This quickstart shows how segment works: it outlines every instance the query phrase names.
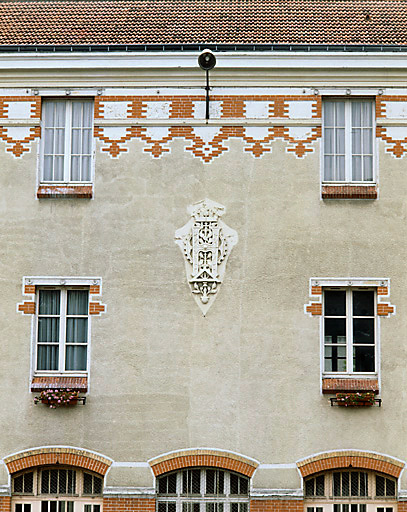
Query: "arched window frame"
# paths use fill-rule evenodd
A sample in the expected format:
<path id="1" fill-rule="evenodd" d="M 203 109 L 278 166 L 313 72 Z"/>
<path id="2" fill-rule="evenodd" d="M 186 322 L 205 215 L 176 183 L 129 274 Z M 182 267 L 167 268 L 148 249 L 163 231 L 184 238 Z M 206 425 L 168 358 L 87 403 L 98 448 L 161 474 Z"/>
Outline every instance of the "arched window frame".
<path id="1" fill-rule="evenodd" d="M 214 467 L 190 467 L 166 473 L 157 477 L 156 482 L 156 512 L 249 512 L 249 501 L 250 479 L 246 476 L 239 473 Z M 163 482 L 172 480 L 171 484 L 167 484 L 167 492 L 163 492 Z M 212 486 L 210 482 L 218 482 L 223 479 L 223 486 L 216 484 Z M 193 481 L 199 482 L 199 492 Z M 208 488 L 213 489 L 215 492 L 208 492 Z M 237 492 L 233 493 L 236 488 L 237 481 Z M 192 476 L 199 474 L 199 480 L 197 476 Z"/>

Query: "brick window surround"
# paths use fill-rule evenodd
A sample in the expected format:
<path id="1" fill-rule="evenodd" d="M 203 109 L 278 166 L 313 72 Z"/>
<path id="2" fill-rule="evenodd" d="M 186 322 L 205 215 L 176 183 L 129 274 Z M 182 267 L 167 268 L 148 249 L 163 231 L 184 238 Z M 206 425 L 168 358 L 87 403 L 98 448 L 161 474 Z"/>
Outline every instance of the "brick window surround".
<path id="1" fill-rule="evenodd" d="M 41 199 L 48 198 L 65 198 L 69 199 L 72 198 L 91 199 L 93 196 L 93 189 L 92 185 L 39 185 L 37 192 L 37 198 Z"/>
<path id="2" fill-rule="evenodd" d="M 328 452 L 309 457 L 297 462 L 297 466 L 303 478 L 319 472 L 351 467 L 357 469 L 367 469 L 382 473 L 398 478 L 401 472 L 404 467 L 404 463 L 398 460 L 388 456 L 370 452 L 350 450 Z"/>
<path id="3" fill-rule="evenodd" d="M 29 468 L 44 465 L 53 465 L 58 464 L 68 466 L 73 466 L 89 470 L 104 476 L 107 472 L 113 461 L 101 455 L 91 452 L 74 448 L 60 447 L 45 447 L 43 448 L 36 448 L 8 456 L 3 459 L 10 474 Z"/>
<path id="4" fill-rule="evenodd" d="M 357 199 L 374 200 L 378 198 L 377 185 L 324 185 L 323 183 L 321 190 L 321 195 L 322 199 L 326 200 L 333 199 Z"/>
<path id="5" fill-rule="evenodd" d="M 235 453 L 226 451 L 210 449 L 197 448 L 178 451 L 156 457 L 148 461 L 155 477 L 164 473 L 188 467 L 195 467 L 200 466 L 221 468 L 240 473 L 251 478 L 259 464 L 257 461 Z"/>

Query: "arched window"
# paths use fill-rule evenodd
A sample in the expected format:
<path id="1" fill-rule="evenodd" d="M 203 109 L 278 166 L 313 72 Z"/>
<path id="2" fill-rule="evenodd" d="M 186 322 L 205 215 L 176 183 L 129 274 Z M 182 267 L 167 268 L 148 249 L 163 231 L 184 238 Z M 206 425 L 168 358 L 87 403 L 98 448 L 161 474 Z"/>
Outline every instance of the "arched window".
<path id="1" fill-rule="evenodd" d="M 367 470 L 361 470 L 353 469 L 340 469 L 329 472 L 315 474 L 305 479 L 304 484 L 304 494 L 305 512 L 397 512 L 397 480 L 391 476 Z"/>
<path id="2" fill-rule="evenodd" d="M 249 494 L 249 478 L 237 473 L 215 468 L 190 468 L 163 474 L 157 478 L 157 512 L 248 512 Z"/>
<path id="3" fill-rule="evenodd" d="M 45 466 L 16 473 L 12 476 L 12 512 L 102 512 L 102 502 L 103 480 L 99 475 L 86 470 L 60 466 Z"/>

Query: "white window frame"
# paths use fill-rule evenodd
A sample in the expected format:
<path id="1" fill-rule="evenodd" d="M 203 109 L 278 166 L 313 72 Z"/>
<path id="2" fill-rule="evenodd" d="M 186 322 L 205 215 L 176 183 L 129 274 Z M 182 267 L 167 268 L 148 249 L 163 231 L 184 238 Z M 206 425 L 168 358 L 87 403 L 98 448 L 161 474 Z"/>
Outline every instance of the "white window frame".
<path id="1" fill-rule="evenodd" d="M 176 504 L 176 512 L 183 512 L 183 503 L 199 503 L 199 512 L 206 512 L 206 504 L 209 503 L 223 504 L 223 512 L 231 512 L 231 503 L 243 503 L 247 504 L 247 511 L 249 512 L 250 479 L 244 475 L 215 467 L 187 467 L 176 471 L 177 483 L 177 490 L 176 494 L 158 494 L 158 488 L 157 486 L 156 507 L 156 512 L 158 512 L 160 502 L 168 502 Z M 212 495 L 206 493 L 206 470 L 218 470 L 224 472 L 224 493 Z M 188 495 L 183 493 L 182 482 L 182 473 L 186 470 L 200 470 L 200 485 L 201 493 Z M 248 494 L 234 495 L 230 494 L 230 474 L 233 473 L 248 480 Z M 163 477 L 168 476 L 165 474 L 159 476 Z"/>
<path id="2" fill-rule="evenodd" d="M 90 329 L 89 300 L 89 289 L 85 287 L 68 287 L 64 286 L 54 287 L 39 287 L 36 291 L 36 329 L 35 336 L 36 340 L 35 347 L 35 374 L 37 375 L 60 374 L 87 375 L 89 364 L 89 351 Z M 47 317 L 54 316 L 59 318 L 59 357 L 58 364 L 59 368 L 56 370 L 41 370 L 37 369 L 38 359 L 38 329 L 40 314 L 39 316 L 39 293 L 44 290 L 55 290 L 60 291 L 60 311 L 59 315 L 40 315 Z M 67 344 L 66 339 L 66 333 L 67 319 L 71 316 L 67 314 L 67 296 L 69 290 L 84 290 L 88 292 L 88 310 L 87 315 L 75 315 L 75 318 L 87 318 L 87 344 L 74 344 L 78 346 L 87 346 L 86 369 L 84 370 L 65 370 L 66 348 Z"/>
<path id="3" fill-rule="evenodd" d="M 92 96 L 69 98 L 62 96 L 43 97 L 42 100 L 43 103 L 42 108 L 44 108 L 44 102 L 51 101 L 66 102 L 65 123 L 64 163 L 64 178 L 61 182 L 56 180 L 52 181 L 44 179 L 44 157 L 45 135 L 45 115 L 41 121 L 41 134 L 39 158 L 39 184 L 57 185 L 66 184 L 81 186 L 90 185 L 94 182 L 95 162 L 95 138 L 93 134 L 94 128 L 94 114 L 92 115 L 91 126 L 91 147 L 90 180 L 85 181 L 74 181 L 70 180 L 71 166 L 71 155 L 72 157 L 71 144 L 72 114 L 72 103 L 78 101 L 87 101 L 92 102 L 92 112 L 94 112 L 94 97 Z"/>
<path id="4" fill-rule="evenodd" d="M 378 359 L 377 348 L 378 319 L 377 310 L 377 290 L 370 287 L 323 287 L 322 300 L 323 310 L 322 315 L 323 319 L 322 324 L 323 356 L 323 375 L 334 378 L 339 375 L 360 376 L 373 376 L 377 375 L 377 357 Z M 374 295 L 374 349 L 375 367 L 373 372 L 361 372 L 353 371 L 353 349 L 355 344 L 353 343 L 353 319 L 358 317 L 353 315 L 353 291 L 372 291 Z M 346 366 L 347 370 L 335 372 L 325 370 L 325 347 L 329 345 L 325 345 L 325 318 L 336 318 L 332 316 L 325 317 L 325 291 L 346 291 Z M 369 315 L 361 318 L 371 318 Z M 365 346 L 362 344 L 356 344 L 358 346 Z M 344 318 L 341 316 L 338 318 Z"/>
<path id="5" fill-rule="evenodd" d="M 102 295 L 102 279 L 99 277 L 76 277 L 54 276 L 25 276 L 23 279 L 23 295 L 25 286 L 32 285 L 36 287 L 36 296 L 38 297 L 37 292 L 37 288 L 60 288 L 65 287 L 71 289 L 89 289 L 92 285 L 101 287 L 98 295 Z M 36 314 L 32 315 L 31 336 L 31 377 L 44 376 L 70 376 L 89 377 L 91 361 L 91 325 L 92 315 L 90 315 L 88 309 L 88 330 L 87 371 L 41 370 L 37 371 L 37 347 L 38 313 L 38 300 L 36 300 Z M 89 292 L 89 303 L 91 300 L 91 295 Z"/>
<path id="6" fill-rule="evenodd" d="M 321 182 L 324 184 L 333 184 L 342 185 L 346 184 L 361 185 L 375 185 L 377 182 L 377 160 L 376 127 L 375 104 L 374 97 L 364 96 L 349 97 L 324 95 L 322 99 L 322 131 L 321 154 Z M 351 103 L 357 101 L 371 101 L 372 105 L 372 149 L 373 153 L 372 172 L 372 180 L 368 181 L 356 181 L 352 180 L 352 130 L 351 107 Z M 325 122 L 324 103 L 328 102 L 341 101 L 345 103 L 345 180 L 340 181 L 336 180 L 325 180 L 325 173 Z"/>

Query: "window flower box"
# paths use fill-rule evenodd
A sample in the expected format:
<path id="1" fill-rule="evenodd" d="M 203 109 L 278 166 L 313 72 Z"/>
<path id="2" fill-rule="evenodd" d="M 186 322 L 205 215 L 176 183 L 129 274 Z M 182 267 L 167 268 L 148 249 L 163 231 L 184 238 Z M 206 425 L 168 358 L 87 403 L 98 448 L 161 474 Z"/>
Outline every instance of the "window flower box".
<path id="1" fill-rule="evenodd" d="M 336 393 L 336 404 L 339 406 L 351 407 L 372 406 L 375 404 L 375 396 L 373 392 L 369 392 L 363 393 L 358 392 L 354 393 Z"/>
<path id="2" fill-rule="evenodd" d="M 86 401 L 86 397 L 80 397 L 79 392 L 71 389 L 48 389 L 42 391 L 39 396 L 34 397 L 34 404 L 38 404 L 40 402 L 45 405 L 53 409 L 64 406 L 72 406 L 76 405 L 80 400 L 84 405 Z"/>

